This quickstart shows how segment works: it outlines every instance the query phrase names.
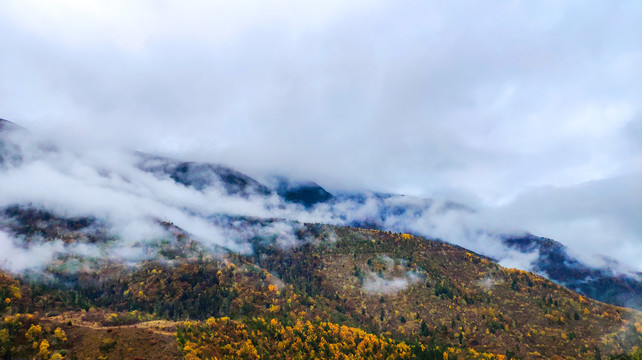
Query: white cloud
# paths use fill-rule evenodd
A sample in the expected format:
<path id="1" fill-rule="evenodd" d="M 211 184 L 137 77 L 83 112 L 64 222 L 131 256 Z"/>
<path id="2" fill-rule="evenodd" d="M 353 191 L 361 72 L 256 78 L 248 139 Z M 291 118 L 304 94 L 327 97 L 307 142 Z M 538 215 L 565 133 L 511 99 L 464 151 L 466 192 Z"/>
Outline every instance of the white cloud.
<path id="1" fill-rule="evenodd" d="M 399 278 L 386 279 L 379 277 L 374 274 L 370 274 L 364 281 L 363 285 L 363 289 L 365 292 L 390 294 L 398 292 L 405 289 L 408 285 L 408 279 L 399 277 Z"/>
<path id="2" fill-rule="evenodd" d="M 409 286 L 422 280 L 422 277 L 413 272 L 407 272 L 406 276 L 396 277 L 390 277 L 388 278 L 382 277 L 372 272 L 369 272 L 363 282 L 362 288 L 366 293 L 385 294 L 393 294 L 406 289 Z"/>
<path id="3" fill-rule="evenodd" d="M 642 173 L 633 173 L 626 175 L 585 183 L 569 187 L 553 187 L 539 188 L 525 193 L 512 202 L 496 209 L 493 216 L 508 224 L 525 228 L 535 234 L 555 239 L 568 246 L 572 254 L 589 263 L 596 265 L 605 265 L 601 256 L 607 256 L 621 261 L 635 271 L 642 271 L 642 247 L 640 241 L 642 234 Z"/>
<path id="4" fill-rule="evenodd" d="M 627 196 L 616 195 L 614 201 L 603 188 L 581 185 L 590 181 L 606 183 L 642 171 L 640 130 L 642 87 L 641 3 L 633 0 L 610 3 L 594 1 L 483 2 L 465 1 L 454 4 L 434 1 L 201 1 L 197 2 L 30 0 L 0 3 L 0 105 L 2 116 L 81 149 L 134 148 L 184 158 L 225 163 L 256 176 L 274 172 L 317 181 L 331 188 L 363 188 L 428 196 L 440 194 L 473 200 L 484 217 L 473 221 L 469 215 L 449 214 L 416 220 L 415 228 L 476 248 L 472 222 L 505 223 L 563 241 L 576 251 L 583 250 L 611 255 L 639 269 L 642 230 L 630 214 L 639 214 L 638 189 L 629 183 Z M 37 162 L 2 177 L 13 194 L 25 194 L 38 176 L 51 175 L 51 181 L 32 191 L 35 199 L 52 204 L 62 204 L 52 192 L 91 199 L 93 204 L 73 203 L 74 210 L 138 216 L 143 213 L 164 214 L 216 243 L 224 242 L 217 230 L 184 212 L 184 206 L 194 211 L 266 215 L 263 202 L 223 197 L 215 191 L 202 198 L 193 192 L 124 167 L 106 178 L 73 157 L 59 159 L 61 168 Z M 321 208 L 309 215 L 288 207 L 278 214 L 300 220 L 339 221 Z M 375 203 L 363 207 L 345 203 L 340 212 L 358 211 L 361 217 L 372 213 Z M 112 161 L 93 154 L 90 162 Z M 589 201 L 591 211 L 583 212 L 581 204 Z M 529 200 L 533 193 L 548 201 Z M 549 192 L 548 185 L 564 189 Z"/>
<path id="5" fill-rule="evenodd" d="M 9 270 L 13 272 L 21 272 L 30 269 L 38 269 L 44 264 L 52 261 L 57 252 L 62 252 L 64 248 L 61 240 L 49 242 L 27 248 L 17 246 L 9 235 L 0 230 L 0 248 L 3 250 L 0 253 L 0 268 Z"/>

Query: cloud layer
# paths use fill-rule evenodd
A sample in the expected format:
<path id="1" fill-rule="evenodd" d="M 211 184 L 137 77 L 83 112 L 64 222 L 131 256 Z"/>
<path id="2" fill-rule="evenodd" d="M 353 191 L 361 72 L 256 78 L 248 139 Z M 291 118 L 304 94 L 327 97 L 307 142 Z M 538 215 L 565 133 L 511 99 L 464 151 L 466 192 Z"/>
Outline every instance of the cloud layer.
<path id="1" fill-rule="evenodd" d="M 609 254 L 641 270 L 642 231 L 639 222 L 642 205 L 642 82 L 642 26 L 639 22 L 642 6 L 638 1 L 499 2 L 375 1 L 235 1 L 157 2 L 52 0 L 7 2 L 0 5 L 0 117 L 11 119 L 35 131 L 51 135 L 77 149 L 122 147 L 186 158 L 226 163 L 258 177 L 273 172 L 303 179 L 315 179 L 330 189 L 359 188 L 460 200 L 489 215 L 487 220 L 510 224 L 563 242 L 576 251 Z M 98 196 L 94 210 L 109 208 L 94 191 L 95 186 L 126 188 L 128 173 L 105 180 L 78 166 L 73 159 L 60 159 L 66 167 L 55 170 L 50 187 L 77 187 L 84 197 Z M 139 201 L 125 206 L 128 211 L 171 209 L 177 198 L 148 200 L 170 185 L 136 178 L 151 189 L 134 189 Z M 35 163 L 18 175 L 35 176 L 51 165 Z M 65 176 L 79 173 L 96 181 L 79 185 Z M 209 238 L 215 232 L 206 225 L 192 225 Z M 188 189 L 176 195 L 182 201 L 194 198 Z M 195 208 L 209 210 L 212 205 L 190 200 Z M 240 202 L 212 202 L 229 210 Z M 21 184 L 13 183 L 13 194 L 19 194 Z M 38 196 L 46 199 L 49 193 L 42 189 Z"/>

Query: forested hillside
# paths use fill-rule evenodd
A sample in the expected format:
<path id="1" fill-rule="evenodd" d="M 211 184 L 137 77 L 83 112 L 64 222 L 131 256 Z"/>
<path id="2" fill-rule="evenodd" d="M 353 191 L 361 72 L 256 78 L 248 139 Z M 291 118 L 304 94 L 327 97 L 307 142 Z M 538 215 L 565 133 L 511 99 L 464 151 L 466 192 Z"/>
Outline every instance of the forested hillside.
<path id="1" fill-rule="evenodd" d="M 64 259 L 42 273 L 16 277 L 3 274 L 0 290 L 4 320 L 0 343 L 3 358 L 32 357 L 45 359 L 118 358 L 246 358 L 342 358 L 487 358 L 596 358 L 637 352 L 642 344 L 642 317 L 637 311 L 596 302 L 530 273 L 502 268 L 491 260 L 455 246 L 409 235 L 346 227 L 309 224 L 299 230 L 300 244 L 287 248 L 277 245 L 276 239 L 255 237 L 252 254 L 242 255 L 226 252 L 215 255 L 200 250 L 183 234 L 176 239 L 177 249 L 192 249 L 170 260 L 149 260 L 133 266 L 92 259 L 86 267 L 83 259 Z"/>

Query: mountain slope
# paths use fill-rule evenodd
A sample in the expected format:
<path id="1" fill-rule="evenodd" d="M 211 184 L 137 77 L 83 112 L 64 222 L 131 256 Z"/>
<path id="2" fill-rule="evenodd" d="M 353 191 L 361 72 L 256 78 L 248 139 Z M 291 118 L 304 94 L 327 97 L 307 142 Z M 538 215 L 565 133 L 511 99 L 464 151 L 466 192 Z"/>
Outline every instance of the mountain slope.
<path id="1" fill-rule="evenodd" d="M 392 234 L 380 231 L 322 225 L 307 225 L 297 234 L 303 242 L 292 248 L 280 248 L 272 238 L 256 238 L 254 254 L 244 256 L 228 253 L 213 257 L 203 252 L 195 257 L 178 259 L 171 263 L 148 261 L 132 267 L 106 262 L 92 270 L 66 272 L 61 264 L 48 268 L 46 277 L 4 278 L 0 293 L 10 300 L 1 306 L 0 311 L 8 313 L 68 314 L 43 320 L 72 334 L 82 319 L 104 326 L 135 323 L 148 319 L 186 320 L 231 317 L 238 326 L 260 326 L 249 319 L 257 317 L 284 327 L 309 322 L 323 332 L 328 331 L 323 322 L 353 327 L 356 337 L 371 333 L 390 344 L 408 343 L 407 358 L 420 357 L 422 347 L 432 353 L 439 347 L 452 355 L 481 353 L 506 354 L 528 359 L 558 355 L 576 358 L 629 351 L 642 344 L 642 318 L 639 312 L 590 300 L 530 273 L 502 268 L 488 259 L 451 245 L 403 234 Z M 200 334 L 209 329 L 179 324 L 179 342 L 190 351 L 204 347 L 220 353 L 226 343 L 216 335 L 207 340 L 188 334 Z M 242 332 L 224 333 L 238 341 L 259 345 L 258 339 Z M 57 347 L 69 351 L 80 351 L 73 339 Z M 208 327 L 228 329 L 224 319 L 206 322 Z M 268 326 L 264 347 L 279 339 Z M 71 312 L 90 309 L 79 321 Z M 109 332 L 98 336 L 107 342 L 102 351 L 109 347 Z M 17 345 L 22 341 L 18 332 L 13 340 Z M 118 353 L 113 349 L 106 352 L 116 359 Z M 16 348 L 17 352 L 26 354 L 27 348 Z M 71 324 L 64 324 L 65 317 L 71 319 Z M 91 340 L 77 337 L 79 343 Z"/>
<path id="2" fill-rule="evenodd" d="M 391 234 L 374 230 L 323 227 L 319 236 L 327 240 L 305 246 L 295 251 L 279 252 L 273 256 L 262 256 L 271 249 L 257 248 L 256 258 L 259 264 L 280 275 L 285 281 L 306 286 L 305 291 L 336 298 L 343 303 L 342 311 L 360 319 L 369 329 L 391 334 L 397 338 L 437 339 L 441 342 L 467 346 L 494 353 L 510 352 L 523 358 L 536 357 L 535 352 L 544 355 L 585 356 L 600 348 L 602 352 L 619 351 L 617 341 L 604 348 L 601 339 L 614 337 L 633 345 L 637 336 L 628 329 L 632 318 L 639 319 L 639 313 L 625 308 L 618 308 L 586 299 L 541 277 L 523 271 L 503 269 L 488 259 L 450 245 L 403 234 Z"/>
<path id="3" fill-rule="evenodd" d="M 496 260 L 438 240 L 403 233 L 407 229 L 428 233 L 438 220 L 473 211 L 461 205 L 395 195 L 361 193 L 331 194 L 317 184 L 290 182 L 270 187 L 225 166 L 174 160 L 137 153 L 116 155 L 107 160 L 9 136 L 9 155 L 25 156 L 1 171 L 5 193 L 0 192 L 0 268 L 14 272 L 0 275 L 0 356 L 7 358 L 123 358 L 148 353 L 153 357 L 190 358 L 226 357 L 231 358 L 286 358 L 371 358 L 385 354 L 391 358 L 445 359 L 462 358 L 597 358 L 637 351 L 642 345 L 642 321 L 638 311 L 593 301 L 537 275 L 500 267 Z M 628 289 L 616 281 L 619 275 L 583 266 L 553 240 L 528 236 L 500 238 L 500 245 L 527 253 L 538 251 L 537 269 L 564 283 L 586 278 L 611 279 L 604 284 L 587 282 L 587 293 L 596 285 L 610 299 L 609 288 L 636 300 L 636 281 Z"/>

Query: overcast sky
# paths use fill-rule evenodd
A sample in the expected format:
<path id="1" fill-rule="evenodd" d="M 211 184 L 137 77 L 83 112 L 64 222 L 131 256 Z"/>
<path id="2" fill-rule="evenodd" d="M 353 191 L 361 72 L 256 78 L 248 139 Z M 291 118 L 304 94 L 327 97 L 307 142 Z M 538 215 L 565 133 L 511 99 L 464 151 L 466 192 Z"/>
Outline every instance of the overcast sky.
<path id="1" fill-rule="evenodd" d="M 346 0 L 301 1 L 297 0 L 169 1 L 8 0 L 0 2 L 0 116 L 38 132 L 51 134 L 82 146 L 114 145 L 190 159 L 221 162 L 258 176 L 271 171 L 317 181 L 331 189 L 359 188 L 431 197 L 448 197 L 493 210 L 494 214 L 535 233 L 561 240 L 573 249 L 614 256 L 642 271 L 642 136 L 642 1 L 412 1 Z"/>

